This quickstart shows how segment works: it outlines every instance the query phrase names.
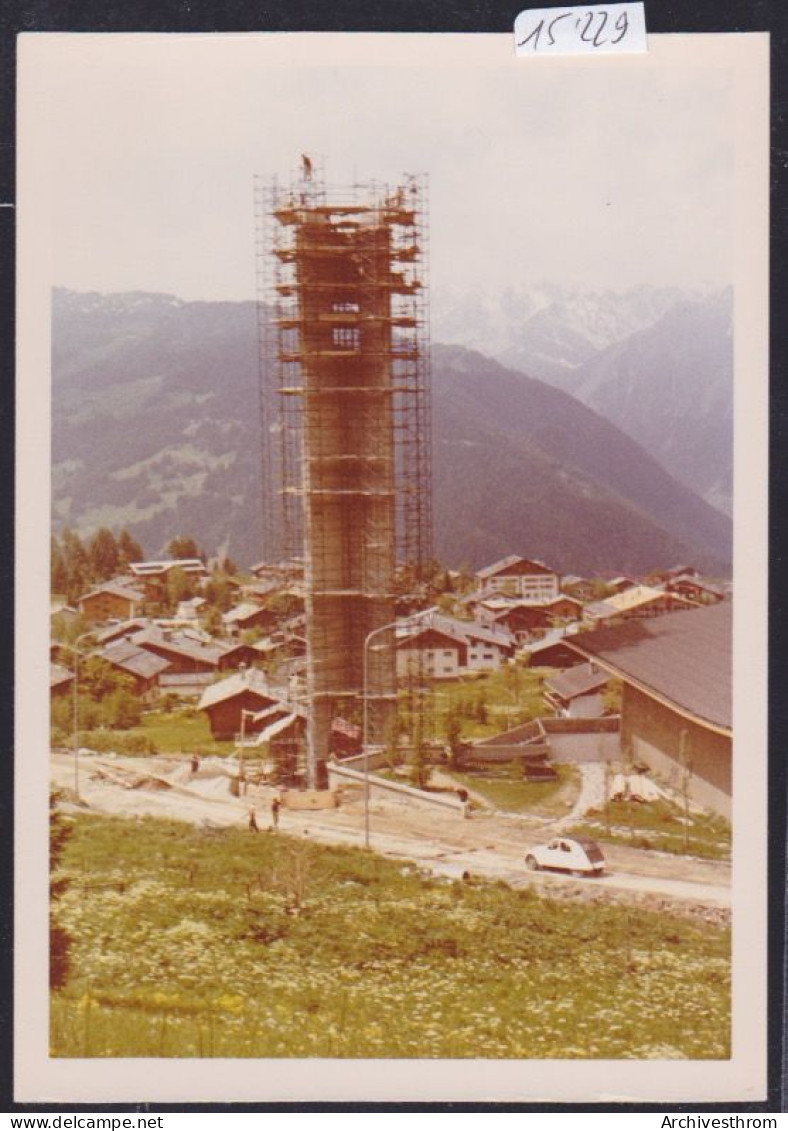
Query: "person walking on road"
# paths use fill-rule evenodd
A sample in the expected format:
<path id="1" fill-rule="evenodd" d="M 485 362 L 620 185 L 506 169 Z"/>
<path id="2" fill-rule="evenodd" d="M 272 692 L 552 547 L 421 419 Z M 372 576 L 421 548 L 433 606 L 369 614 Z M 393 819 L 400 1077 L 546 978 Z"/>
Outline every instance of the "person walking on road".
<path id="1" fill-rule="evenodd" d="M 279 819 L 279 814 L 281 806 L 281 802 L 279 798 L 275 796 L 271 804 L 272 826 L 274 830 L 278 829 Z"/>

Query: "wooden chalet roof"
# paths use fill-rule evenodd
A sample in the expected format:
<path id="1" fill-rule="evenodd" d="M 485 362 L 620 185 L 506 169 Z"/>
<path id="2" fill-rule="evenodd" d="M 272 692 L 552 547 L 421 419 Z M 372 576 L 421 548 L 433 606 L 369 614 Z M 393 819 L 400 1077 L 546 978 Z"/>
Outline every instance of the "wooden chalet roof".
<path id="1" fill-rule="evenodd" d="M 204 642 L 186 632 L 175 632 L 164 630 L 155 625 L 150 625 L 132 637 L 133 642 L 143 648 L 147 646 L 153 649 L 158 648 L 173 655 L 201 661 L 217 666 L 226 649 L 216 641 Z"/>
<path id="2" fill-rule="evenodd" d="M 74 678 L 74 673 L 63 666 L 56 663 L 50 663 L 50 690 L 65 686 L 71 682 Z"/>
<path id="3" fill-rule="evenodd" d="M 204 575 L 208 572 L 203 562 L 197 558 L 191 559 L 178 559 L 152 560 L 141 562 L 130 563 L 129 568 L 135 577 L 162 576 L 176 567 L 186 573 L 198 573 Z"/>
<path id="4" fill-rule="evenodd" d="M 133 602 L 140 603 L 144 600 L 144 594 L 139 590 L 131 585 L 121 581 L 108 581 L 94 588 L 79 598 L 80 602 L 99 595 L 106 593 L 126 599 Z"/>
<path id="5" fill-rule="evenodd" d="M 204 690 L 197 709 L 205 710 L 247 692 L 257 695 L 261 700 L 267 700 L 273 703 L 277 701 L 277 695 L 273 692 L 263 674 L 252 668 L 238 673 L 211 685 Z"/>
<path id="6" fill-rule="evenodd" d="M 540 561 L 531 559 L 526 559 L 518 555 L 513 554 L 505 557 L 478 571 L 475 575 L 481 579 L 487 579 L 502 574 L 545 574 L 552 575 L 556 572 Z"/>
<path id="7" fill-rule="evenodd" d="M 619 625 L 572 636 L 564 641 L 571 648 L 647 694 L 699 722 L 724 733 L 730 733 L 732 722 L 732 602 L 725 602 L 714 605 L 667 613 L 657 618 L 629 620 Z"/>
<path id="8" fill-rule="evenodd" d="M 563 700 L 569 700 L 598 691 L 611 679 L 610 671 L 601 670 L 590 663 L 585 663 L 561 672 L 555 676 L 545 681 L 545 687 Z"/>
<path id="9" fill-rule="evenodd" d="M 136 676 L 146 679 L 154 678 L 170 667 L 170 662 L 143 648 L 129 640 L 123 639 L 107 645 L 100 653 L 100 657 L 115 666 Z"/>

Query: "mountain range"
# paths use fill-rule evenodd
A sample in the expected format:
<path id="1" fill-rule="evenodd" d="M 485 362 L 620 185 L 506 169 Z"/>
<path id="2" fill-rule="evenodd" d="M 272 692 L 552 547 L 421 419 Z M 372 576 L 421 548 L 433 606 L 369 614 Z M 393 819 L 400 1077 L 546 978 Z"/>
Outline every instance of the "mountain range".
<path id="1" fill-rule="evenodd" d="M 731 288 L 703 292 L 641 286 L 624 292 L 577 290 L 550 285 L 507 290 L 500 296 L 470 292 L 445 292 L 434 306 L 433 322 L 436 339 L 479 350 L 506 365 L 563 389 L 604 415 L 649 452 L 674 476 L 717 508 L 732 513 L 732 412 L 733 390 L 732 339 L 733 294 Z"/>
<path id="2" fill-rule="evenodd" d="M 172 296 L 142 293 L 99 295 L 57 289 L 53 296 L 53 517 L 56 529 L 68 525 L 85 534 L 100 526 L 127 527 L 151 555 L 159 552 L 174 534 L 190 534 L 209 552 L 222 550 L 244 565 L 265 555 L 260 539 L 260 446 L 256 307 L 254 303 L 184 302 Z M 432 358 L 434 502 L 437 555 L 448 564 L 478 567 L 512 551 L 542 558 L 564 572 L 590 573 L 609 569 L 637 572 L 687 559 L 712 572 L 726 573 L 730 559 L 730 521 L 668 473 L 656 459 L 612 422 L 564 391 L 461 346 L 434 345 Z"/>

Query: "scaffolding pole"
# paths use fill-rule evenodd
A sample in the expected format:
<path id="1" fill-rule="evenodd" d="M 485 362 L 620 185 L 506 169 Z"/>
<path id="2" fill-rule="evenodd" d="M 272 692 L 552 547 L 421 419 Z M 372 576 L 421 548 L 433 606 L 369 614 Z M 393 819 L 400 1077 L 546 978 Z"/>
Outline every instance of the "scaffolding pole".
<path id="1" fill-rule="evenodd" d="M 334 718 L 361 718 L 366 637 L 423 600 L 432 554 L 431 473 L 427 283 L 427 185 L 424 177 L 406 176 L 394 187 L 373 182 L 348 188 L 325 185 L 320 164 L 304 160 L 295 177 L 256 186 L 259 300 L 263 505 L 266 557 L 283 560 L 304 557 L 307 630 L 307 785 L 322 786 Z M 383 745 L 397 710 L 396 641 L 392 631 L 367 659 L 366 704 L 370 745 Z M 404 690 L 411 720 L 424 709 L 424 673 L 409 671 Z"/>

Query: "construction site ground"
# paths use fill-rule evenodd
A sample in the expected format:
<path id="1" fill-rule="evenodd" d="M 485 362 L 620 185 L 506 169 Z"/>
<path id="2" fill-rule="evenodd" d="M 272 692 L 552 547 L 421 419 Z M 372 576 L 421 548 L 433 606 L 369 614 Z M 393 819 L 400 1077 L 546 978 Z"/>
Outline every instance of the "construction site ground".
<path id="1" fill-rule="evenodd" d="M 601 899 L 613 902 L 683 912 L 715 922 L 725 922 L 730 912 L 730 865 L 726 862 L 643 850 L 619 844 L 605 844 L 606 870 L 603 876 L 578 878 L 560 873 L 528 872 L 523 861 L 529 847 L 548 839 L 566 825 L 566 819 L 551 820 L 476 808 L 469 820 L 456 811 L 375 795 L 369 805 L 370 848 L 384 856 L 411 861 L 426 871 L 455 879 L 466 878 L 502 881 L 514 887 L 533 885 L 545 895 L 569 899 Z M 247 826 L 252 805 L 261 834 L 270 836 L 272 800 L 279 792 L 270 786 L 250 785 L 245 796 L 232 796 L 230 768 L 219 759 L 205 759 L 194 775 L 187 760 L 162 756 L 147 758 L 91 755 L 79 757 L 79 801 L 75 795 L 74 755 L 58 752 L 52 754 L 52 782 L 70 808 L 129 817 L 148 816 L 180 820 L 210 828 Z M 278 833 L 321 843 L 360 847 L 365 844 L 365 809 L 362 789 L 344 792 L 338 808 L 304 811 L 281 808 Z"/>

